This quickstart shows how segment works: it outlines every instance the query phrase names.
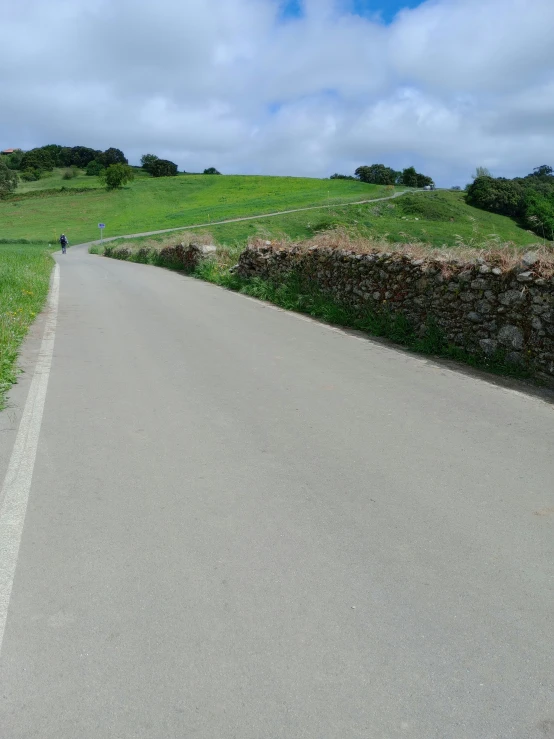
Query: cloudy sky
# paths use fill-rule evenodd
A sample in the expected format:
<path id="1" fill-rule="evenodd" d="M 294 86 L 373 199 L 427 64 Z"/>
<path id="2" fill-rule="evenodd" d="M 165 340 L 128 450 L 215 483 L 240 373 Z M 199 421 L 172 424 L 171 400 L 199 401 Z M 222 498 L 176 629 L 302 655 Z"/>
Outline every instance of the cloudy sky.
<path id="1" fill-rule="evenodd" d="M 413 164 L 444 186 L 465 185 L 476 165 L 486 165 L 496 175 L 524 174 L 542 163 L 554 164 L 554 0 L 206 0 L 2 0 L 0 56 L 0 147 L 31 147 L 48 143 L 122 148 L 133 164 L 147 151 L 171 159 L 190 172 L 213 166 L 226 173 L 254 173 L 324 177 L 336 171 L 351 174 L 357 165 L 380 162 L 399 168 Z"/>

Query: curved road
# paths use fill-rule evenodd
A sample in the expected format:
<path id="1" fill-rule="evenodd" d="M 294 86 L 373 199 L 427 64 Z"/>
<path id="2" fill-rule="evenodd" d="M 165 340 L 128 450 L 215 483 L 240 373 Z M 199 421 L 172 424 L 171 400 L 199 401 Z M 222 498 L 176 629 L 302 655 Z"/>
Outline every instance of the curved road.
<path id="1" fill-rule="evenodd" d="M 0 661 L 0 735 L 6 739 L 184 739 L 401 739 L 542 739 L 554 736 L 554 596 L 554 417 L 549 403 L 165 270 L 95 257 L 75 246 L 59 263 L 59 296 L 35 327 L 23 353 L 27 371 L 12 394 L 12 409 L 0 416 L 0 460 L 8 471 L 0 517 L 0 617 L 7 615 Z"/>

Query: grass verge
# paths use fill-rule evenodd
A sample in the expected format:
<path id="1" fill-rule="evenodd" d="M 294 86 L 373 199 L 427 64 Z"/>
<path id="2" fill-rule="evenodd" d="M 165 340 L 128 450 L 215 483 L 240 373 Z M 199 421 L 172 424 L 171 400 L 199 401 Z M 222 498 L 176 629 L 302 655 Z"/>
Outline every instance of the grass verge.
<path id="1" fill-rule="evenodd" d="M 50 276 L 54 263 L 46 244 L 0 243 L 0 409 L 5 408 L 7 390 L 17 380 L 17 358 L 19 348 L 28 331 L 29 327 L 44 306 L 48 293 Z"/>

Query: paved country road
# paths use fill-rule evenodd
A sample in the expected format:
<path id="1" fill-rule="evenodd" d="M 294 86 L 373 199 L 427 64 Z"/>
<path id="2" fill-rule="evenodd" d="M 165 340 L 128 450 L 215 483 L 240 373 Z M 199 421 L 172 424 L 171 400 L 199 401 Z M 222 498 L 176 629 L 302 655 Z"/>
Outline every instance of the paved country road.
<path id="1" fill-rule="evenodd" d="M 5 625 L 0 663 L 0 736 L 4 739 L 403 739 L 542 739 L 554 736 L 554 417 L 550 403 L 308 320 L 169 271 L 94 257 L 81 246 L 59 257 L 59 296 L 34 328 L 22 356 L 28 372 L 11 394 L 12 408 L 0 416 L 0 461 L 8 474 L 0 516 L 0 625 Z"/>

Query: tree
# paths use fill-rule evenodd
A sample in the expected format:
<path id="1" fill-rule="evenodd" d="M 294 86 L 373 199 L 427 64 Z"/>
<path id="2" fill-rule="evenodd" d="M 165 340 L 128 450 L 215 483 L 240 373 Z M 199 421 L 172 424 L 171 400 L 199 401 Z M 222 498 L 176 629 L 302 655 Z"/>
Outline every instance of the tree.
<path id="1" fill-rule="evenodd" d="M 99 176 L 105 168 L 100 162 L 96 160 L 91 160 L 88 164 L 86 168 L 86 176 Z"/>
<path id="2" fill-rule="evenodd" d="M 52 171 L 56 163 L 51 153 L 44 148 L 35 148 L 24 153 L 20 163 L 20 170 L 35 169 L 48 171 Z"/>
<path id="3" fill-rule="evenodd" d="M 474 180 L 480 177 L 492 177 L 491 173 L 487 168 L 482 166 L 477 166 L 475 172 L 472 176 Z"/>
<path id="4" fill-rule="evenodd" d="M 4 161 L 0 158 L 0 199 L 7 197 L 9 195 L 16 190 L 18 182 L 18 177 L 15 171 L 11 170 Z"/>
<path id="5" fill-rule="evenodd" d="M 105 167 L 109 167 L 110 165 L 119 164 L 127 165 L 128 161 L 125 157 L 122 151 L 116 148 L 109 148 L 98 156 L 93 157 L 102 163 Z"/>
<path id="6" fill-rule="evenodd" d="M 24 153 L 21 149 L 15 149 L 11 154 L 5 155 L 2 158 L 5 163 L 9 169 L 16 170 L 20 169 L 20 164 L 23 157 Z"/>
<path id="7" fill-rule="evenodd" d="M 354 180 L 356 178 L 350 175 L 347 175 L 336 173 L 332 175 L 331 174 L 330 179 L 350 180 Z"/>
<path id="8" fill-rule="evenodd" d="M 100 175 L 101 180 L 105 183 L 108 190 L 113 190 L 122 188 L 124 184 L 133 180 L 134 178 L 134 173 L 130 165 L 118 163 L 120 164 L 112 164 L 102 171 Z"/>
<path id="9" fill-rule="evenodd" d="M 150 170 L 149 170 L 153 177 L 173 176 L 177 175 L 178 169 L 177 164 L 174 163 L 168 160 L 160 159 L 156 159 L 150 166 Z"/>
<path id="10" fill-rule="evenodd" d="M 62 149 L 61 155 L 64 160 L 63 166 L 69 166 L 74 165 L 80 168 L 86 168 L 91 161 L 98 160 L 102 153 L 100 151 L 92 149 L 88 147 L 80 146 L 75 146 L 68 150 Z"/>
<path id="11" fill-rule="evenodd" d="M 396 184 L 399 175 L 400 174 L 393 169 L 382 164 L 373 164 L 369 166 L 360 166 L 355 171 L 356 178 L 363 182 L 371 184 L 393 185 Z"/>
<path id="12" fill-rule="evenodd" d="M 154 154 L 146 154 L 141 157 L 141 162 L 142 168 L 151 173 L 151 169 L 154 163 L 160 159 Z"/>
<path id="13" fill-rule="evenodd" d="M 419 173 L 416 174 L 417 182 L 417 188 L 431 187 L 435 184 L 432 178 Z"/>
<path id="14" fill-rule="evenodd" d="M 476 207 L 503 215 L 514 217 L 520 216 L 522 212 L 523 197 L 524 191 L 520 184 L 514 181 L 482 176 L 475 179 L 473 183 L 467 188 L 467 203 Z"/>
<path id="15" fill-rule="evenodd" d="M 209 168 L 204 170 L 203 174 L 208 175 L 221 175 L 221 174 L 216 168 L 212 167 Z"/>
<path id="16" fill-rule="evenodd" d="M 401 180 L 402 184 L 408 187 L 418 188 L 418 174 L 413 166 L 412 167 L 406 168 L 402 171 Z"/>
<path id="17" fill-rule="evenodd" d="M 541 166 L 534 168 L 532 173 L 528 177 L 538 177 L 543 178 L 548 177 L 548 178 L 552 177 L 554 171 L 552 167 L 548 165 L 541 165 Z"/>

